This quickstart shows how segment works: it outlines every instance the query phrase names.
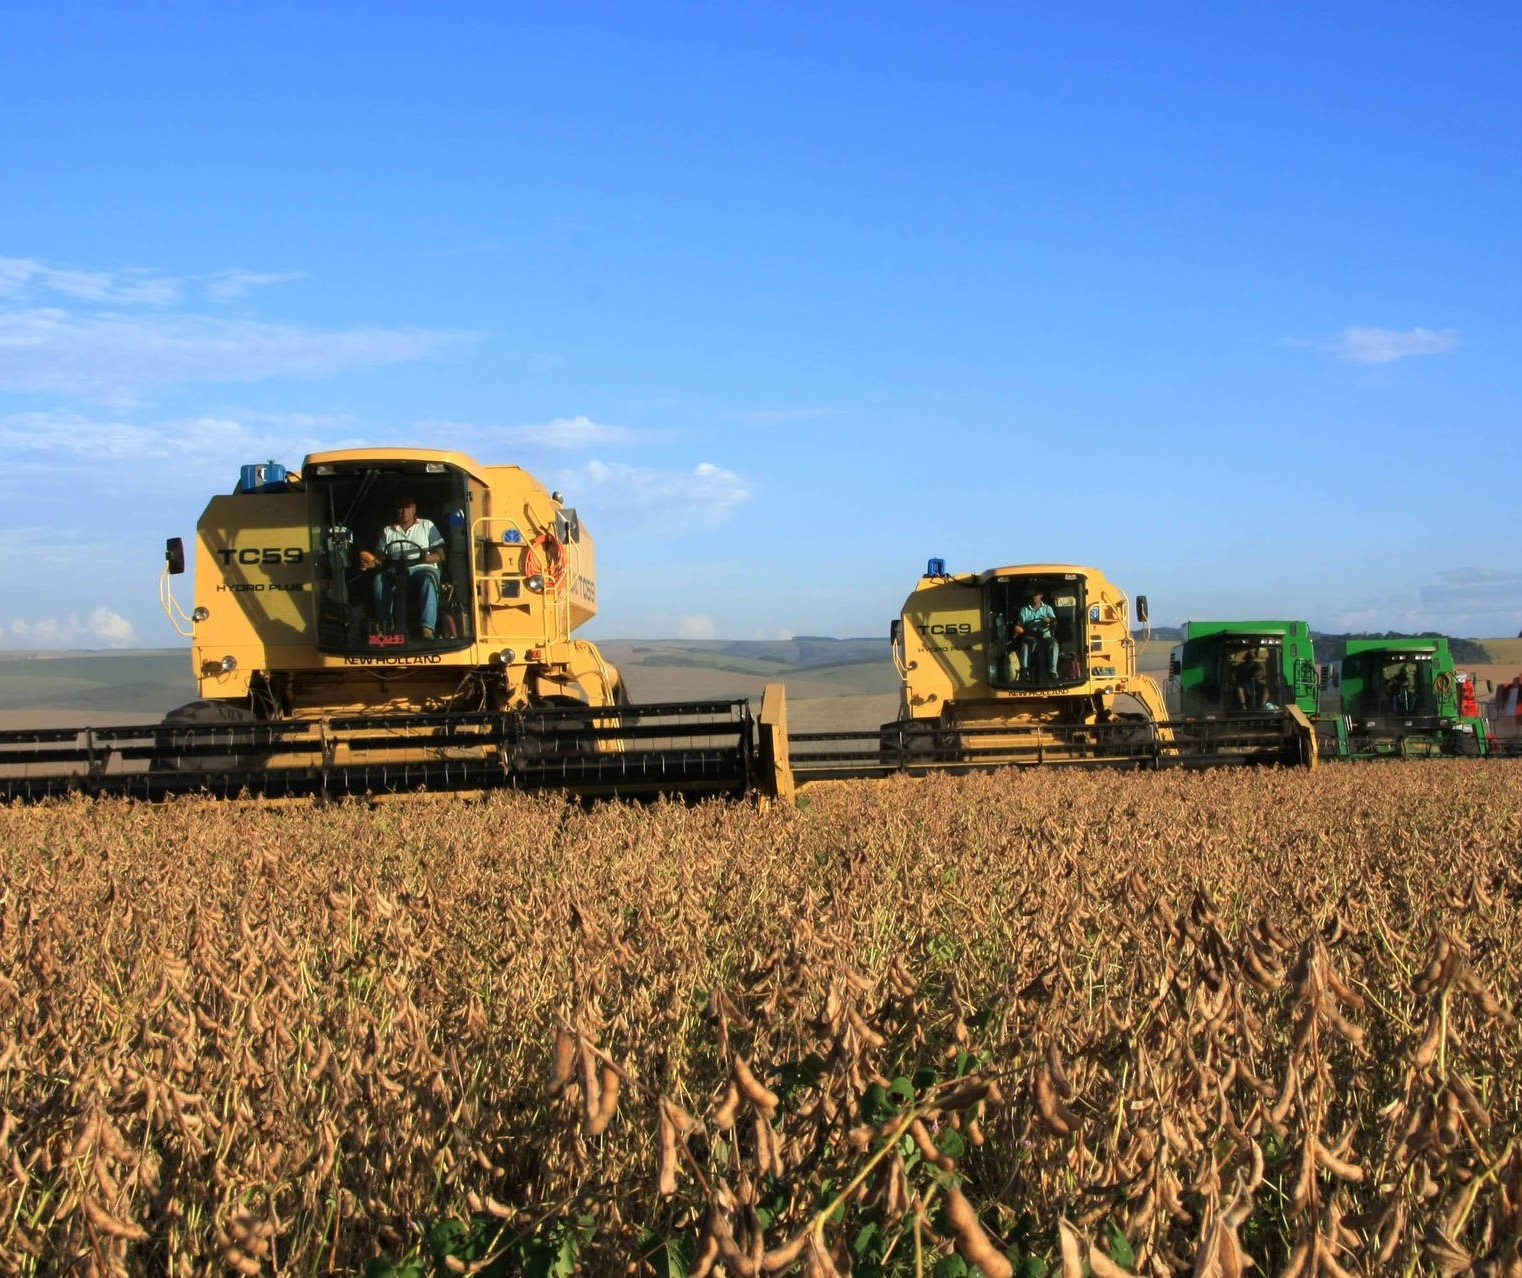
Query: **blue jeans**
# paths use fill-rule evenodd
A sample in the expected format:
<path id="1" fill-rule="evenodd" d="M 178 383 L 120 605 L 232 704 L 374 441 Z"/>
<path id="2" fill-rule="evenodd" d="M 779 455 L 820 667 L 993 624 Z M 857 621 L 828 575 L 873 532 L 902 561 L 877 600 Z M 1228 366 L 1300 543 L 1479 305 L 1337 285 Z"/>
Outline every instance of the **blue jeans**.
<path id="1" fill-rule="evenodd" d="M 1037 671 L 1038 653 L 1041 671 L 1053 679 L 1057 678 L 1058 666 L 1058 646 L 1054 637 L 1050 635 L 1028 635 L 1021 637 L 1021 660 L 1024 670 L 1033 673 Z"/>
<path id="2" fill-rule="evenodd" d="M 433 564 L 411 566 L 408 573 L 409 588 L 408 617 L 415 625 L 432 631 L 436 629 L 438 602 L 438 570 Z M 385 568 L 375 575 L 375 606 L 377 619 L 381 624 L 396 626 L 396 610 L 395 569 Z"/>

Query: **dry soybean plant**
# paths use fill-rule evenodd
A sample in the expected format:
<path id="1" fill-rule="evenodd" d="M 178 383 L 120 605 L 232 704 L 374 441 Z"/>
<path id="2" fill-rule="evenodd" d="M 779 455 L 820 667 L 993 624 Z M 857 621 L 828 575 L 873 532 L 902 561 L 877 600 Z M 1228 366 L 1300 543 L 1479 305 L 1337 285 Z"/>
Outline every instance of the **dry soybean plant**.
<path id="1" fill-rule="evenodd" d="M 579 806 L 549 796 L 288 808 L 72 802 L 0 813 L 0 1273 L 228 1273 L 1040 1274 L 1522 1274 L 1517 1022 L 1522 769 L 1509 763 L 1451 761 L 1284 772 L 1173 774 L 1018 773 L 821 787 L 791 809 L 740 804 Z"/>

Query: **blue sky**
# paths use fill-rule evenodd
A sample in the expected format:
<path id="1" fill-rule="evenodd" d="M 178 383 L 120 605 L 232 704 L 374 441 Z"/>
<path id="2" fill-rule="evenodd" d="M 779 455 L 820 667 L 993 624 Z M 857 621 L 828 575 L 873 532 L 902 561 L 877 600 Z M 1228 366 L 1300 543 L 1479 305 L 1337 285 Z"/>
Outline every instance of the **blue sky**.
<path id="1" fill-rule="evenodd" d="M 1319 629 L 1429 629 L 1507 636 L 1522 628 L 1522 390 L 1522 8 L 1514 4 L 948 5 L 870 4 L 26 5 L 0 0 L 0 481 L 11 553 L 0 557 L 0 646 L 23 648 L 174 644 L 154 588 L 166 535 L 189 535 L 208 495 L 232 488 L 240 464 L 331 447 L 394 443 L 459 448 L 485 462 L 518 462 L 564 493 L 599 541 L 599 638 L 881 634 L 932 554 L 963 570 L 1046 560 L 1092 563 L 1152 603 L 1153 619 L 1303 616 Z"/>

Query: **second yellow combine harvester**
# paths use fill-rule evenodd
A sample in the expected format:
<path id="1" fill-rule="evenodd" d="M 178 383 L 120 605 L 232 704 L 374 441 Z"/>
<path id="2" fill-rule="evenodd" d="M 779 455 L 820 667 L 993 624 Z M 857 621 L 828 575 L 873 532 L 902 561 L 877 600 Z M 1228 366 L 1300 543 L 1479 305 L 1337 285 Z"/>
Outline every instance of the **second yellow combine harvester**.
<path id="1" fill-rule="evenodd" d="M 902 685 L 899 717 L 872 732 L 808 732 L 788 736 L 788 759 L 771 770 L 781 783 L 914 772 L 1028 765 L 1117 766 L 1209 766 L 1248 762 L 1315 763 L 1316 744 L 1311 722 L 1296 709 L 1228 722 L 1170 721 L 1157 682 L 1137 671 L 1136 626 L 1148 623 L 1145 595 L 1134 602 L 1099 570 L 1079 565 L 1039 564 L 1003 567 L 972 574 L 948 574 L 943 560 L 933 559 L 892 627 L 891 638 Z M 763 722 L 786 712 L 763 707 Z"/>

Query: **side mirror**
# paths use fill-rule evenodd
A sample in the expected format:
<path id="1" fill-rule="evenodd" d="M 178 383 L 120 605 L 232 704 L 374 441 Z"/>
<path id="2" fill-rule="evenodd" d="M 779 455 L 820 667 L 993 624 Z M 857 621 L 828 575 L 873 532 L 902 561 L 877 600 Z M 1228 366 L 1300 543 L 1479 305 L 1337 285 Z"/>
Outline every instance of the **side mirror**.
<path id="1" fill-rule="evenodd" d="M 185 568 L 185 561 L 183 541 L 180 537 L 168 538 L 166 542 L 165 558 L 168 572 L 172 575 L 184 574 Z"/>
<path id="2" fill-rule="evenodd" d="M 1170 677 L 1179 677 L 1181 674 L 1181 663 L 1178 657 L 1170 657 L 1168 670 Z"/>
<path id="3" fill-rule="evenodd" d="M 564 509 L 556 513 L 555 520 L 555 528 L 557 539 L 563 544 L 573 544 L 579 542 L 581 534 L 578 514 L 574 509 Z"/>
<path id="4" fill-rule="evenodd" d="M 1136 598 L 1136 611 L 1137 619 L 1141 622 L 1146 624 L 1149 620 L 1148 598 L 1144 595 L 1138 595 Z"/>
<path id="5" fill-rule="evenodd" d="M 900 643 L 902 636 L 902 622 L 901 618 L 894 618 L 890 624 L 890 643 L 895 644 Z"/>

